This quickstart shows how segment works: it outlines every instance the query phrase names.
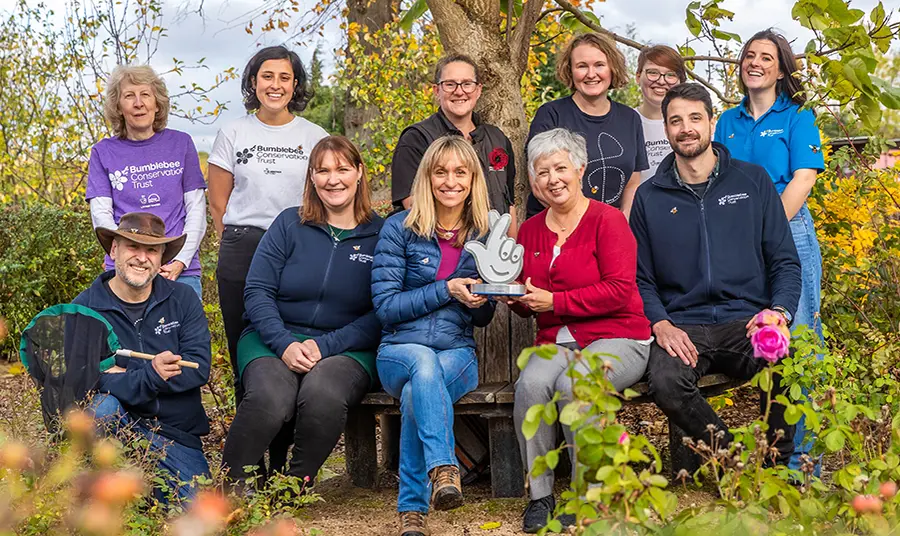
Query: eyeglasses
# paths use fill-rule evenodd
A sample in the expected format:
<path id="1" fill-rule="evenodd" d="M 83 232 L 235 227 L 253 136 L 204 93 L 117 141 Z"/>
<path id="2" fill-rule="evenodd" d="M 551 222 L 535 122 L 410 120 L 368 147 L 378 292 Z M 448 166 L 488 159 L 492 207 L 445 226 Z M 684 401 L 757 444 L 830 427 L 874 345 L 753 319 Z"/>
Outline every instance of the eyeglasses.
<path id="1" fill-rule="evenodd" d="M 658 80 L 662 77 L 666 83 L 671 84 L 676 84 L 680 82 L 680 79 L 676 72 L 670 71 L 664 74 L 657 70 L 653 69 L 645 69 L 644 71 L 649 81 L 654 82 Z"/>
<path id="2" fill-rule="evenodd" d="M 471 93 L 480 85 L 474 81 L 467 81 L 459 82 L 448 80 L 438 82 L 440 87 L 447 93 L 452 93 L 456 91 L 457 87 L 461 87 L 464 93 Z"/>

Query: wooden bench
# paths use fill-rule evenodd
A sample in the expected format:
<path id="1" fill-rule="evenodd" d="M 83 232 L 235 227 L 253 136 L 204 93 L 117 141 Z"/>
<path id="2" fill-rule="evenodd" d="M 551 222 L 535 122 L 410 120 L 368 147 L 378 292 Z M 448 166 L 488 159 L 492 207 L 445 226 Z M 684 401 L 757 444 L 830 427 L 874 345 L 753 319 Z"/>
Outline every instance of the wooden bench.
<path id="1" fill-rule="evenodd" d="M 534 339 L 532 323 L 510 314 L 505 306 L 499 305 L 491 327 L 476 332 L 478 348 L 480 385 L 473 391 L 462 397 L 453 408 L 456 415 L 478 415 L 488 421 L 492 493 L 494 497 L 521 497 L 524 491 L 524 474 L 512 414 L 515 381 L 519 372 L 515 362 L 522 348 L 529 346 Z M 365 488 L 374 488 L 377 476 L 376 416 L 380 416 L 383 465 L 396 469 L 399 449 L 399 401 L 384 392 L 368 393 L 361 405 L 349 411 L 345 434 L 346 469 L 354 485 Z M 698 459 L 683 443 L 684 432 L 669 422 L 669 446 L 673 476 L 683 467 L 692 473 L 698 466 Z M 744 383 L 720 374 L 703 376 L 698 385 L 702 394 L 707 397 L 715 396 Z M 646 382 L 631 386 L 639 395 L 626 404 L 651 403 Z"/>

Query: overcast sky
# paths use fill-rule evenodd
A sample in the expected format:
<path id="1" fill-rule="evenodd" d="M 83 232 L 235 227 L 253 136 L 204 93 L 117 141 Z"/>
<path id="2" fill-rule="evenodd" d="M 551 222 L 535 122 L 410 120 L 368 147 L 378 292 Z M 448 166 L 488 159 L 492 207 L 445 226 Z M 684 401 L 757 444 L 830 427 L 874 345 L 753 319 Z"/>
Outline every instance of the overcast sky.
<path id="1" fill-rule="evenodd" d="M 166 80 L 172 92 L 179 85 L 195 81 L 202 85 L 208 84 L 216 72 L 234 66 L 239 72 L 258 47 L 283 43 L 286 36 L 278 32 L 247 34 L 244 29 L 245 15 L 263 4 L 262 0 L 203 0 L 204 16 L 184 12 L 183 3 L 169 0 L 165 4 L 163 25 L 168 29 L 168 35 L 160 44 L 159 50 L 151 64 L 160 72 L 171 68 L 171 58 L 175 57 L 189 64 L 205 56 L 209 71 L 191 71 L 180 77 L 170 74 Z M 684 10 L 689 0 L 607 0 L 596 5 L 595 12 L 605 27 L 624 34 L 629 23 L 636 25 L 638 40 L 645 42 L 675 45 L 684 43 L 690 36 L 684 24 Z M 812 36 L 789 16 L 793 2 L 785 0 L 727 0 L 721 6 L 736 13 L 734 23 L 725 22 L 723 29 L 740 35 L 745 38 L 766 27 L 775 27 L 792 40 L 796 39 L 795 51 L 800 51 Z M 229 109 L 212 125 L 202 125 L 175 118 L 170 122 L 170 127 L 188 132 L 192 135 L 199 150 L 209 150 L 220 125 L 243 114 L 238 81 L 230 81 L 211 94 L 217 100 L 227 103 Z M 330 72 L 333 67 L 335 47 L 340 46 L 341 38 L 338 23 L 333 21 L 325 27 L 324 37 L 315 36 L 303 43 L 291 42 L 285 43 L 298 52 L 306 66 L 317 43 L 321 42 L 325 53 L 326 69 Z M 877 4 L 877 0 L 853 0 L 852 6 L 868 12 Z M 0 0 L 0 12 L 13 10 L 16 0 Z M 45 4 L 61 12 L 66 0 L 45 0 Z M 888 10 L 894 0 L 885 3 Z M 315 0 L 305 0 L 311 7 Z M 199 0 L 191 0 L 195 6 Z"/>

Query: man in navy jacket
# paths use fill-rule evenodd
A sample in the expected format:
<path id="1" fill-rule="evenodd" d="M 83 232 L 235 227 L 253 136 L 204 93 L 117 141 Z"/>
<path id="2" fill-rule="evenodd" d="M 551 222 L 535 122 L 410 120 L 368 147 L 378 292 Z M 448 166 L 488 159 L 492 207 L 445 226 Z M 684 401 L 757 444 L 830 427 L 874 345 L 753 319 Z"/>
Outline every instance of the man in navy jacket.
<path id="1" fill-rule="evenodd" d="M 160 467 L 171 475 L 179 497 L 188 498 L 193 495 L 193 486 L 179 484 L 190 482 L 196 475 L 209 475 L 208 463 L 202 452 L 200 436 L 209 433 L 208 419 L 201 402 L 201 388 L 209 379 L 211 355 L 208 324 L 199 298 L 189 286 L 158 276 L 160 268 L 177 255 L 187 236 L 165 237 L 165 222 L 151 213 L 134 212 L 123 215 L 117 230 L 100 228 L 96 230 L 99 241 L 115 263 L 115 270 L 101 274 L 88 289 L 82 292 L 74 301 L 98 312 L 110 323 L 123 348 L 153 354 L 153 360 L 117 357 L 116 366 L 101 375 L 98 391 L 91 402 L 96 418 L 116 430 L 126 426 L 146 436 L 155 450 L 161 454 Z M 178 360 L 197 362 L 199 369 L 178 366 Z M 164 499 L 163 494 L 156 490 L 157 498 Z"/>
<path id="2" fill-rule="evenodd" d="M 780 198 L 769 176 L 761 166 L 733 159 L 725 147 L 712 142 L 712 105 L 708 91 L 698 84 L 688 83 L 671 88 L 661 104 L 667 136 L 674 151 L 660 165 L 655 176 L 639 187 L 629 220 L 638 243 L 638 285 L 655 338 L 648 363 L 650 394 L 669 419 L 693 438 L 711 442 L 710 424 L 724 433 L 722 446 L 729 444 L 733 437 L 696 387 L 704 374 L 717 372 L 741 379 L 751 379 L 766 362 L 754 359 L 748 331 L 755 316 L 765 309 L 777 310 L 789 324 L 799 301 L 801 286 L 800 265 Z M 787 461 L 793 449 L 793 427 L 784 423 L 784 406 L 774 403 L 769 417 L 770 439 L 779 450 L 779 461 Z M 772 397 L 782 389 L 778 381 Z M 781 430 L 785 433 L 779 438 L 774 431 Z"/>

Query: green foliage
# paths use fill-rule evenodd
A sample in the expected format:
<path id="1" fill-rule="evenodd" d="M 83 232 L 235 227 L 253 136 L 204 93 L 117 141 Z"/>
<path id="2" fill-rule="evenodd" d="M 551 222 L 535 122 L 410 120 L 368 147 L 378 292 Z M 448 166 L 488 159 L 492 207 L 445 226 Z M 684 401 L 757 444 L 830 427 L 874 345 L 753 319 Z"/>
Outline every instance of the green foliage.
<path id="1" fill-rule="evenodd" d="M 809 41 L 805 49 L 809 75 L 815 77 L 814 84 L 806 86 L 814 89 L 818 101 L 837 101 L 839 109 L 850 106 L 866 131 L 873 132 L 877 130 L 882 116 L 882 106 L 891 109 L 900 109 L 900 89 L 873 74 L 879 66 L 879 56 L 886 54 L 897 37 L 897 24 L 891 24 L 881 1 L 864 19 L 866 13 L 838 0 L 797 0 L 792 10 L 792 17 L 805 27 L 815 32 L 816 37 Z"/>
<path id="2" fill-rule="evenodd" d="M 162 24 L 162 0 L 135 0 L 129 3 L 110 0 L 65 0 L 65 17 L 29 0 L 16 0 L 14 9 L 0 21 L 0 182 L 0 203 L 19 201 L 37 201 L 64 207 L 80 199 L 85 187 L 89 150 L 97 141 L 111 135 L 102 112 L 104 85 L 112 68 L 119 64 L 138 64 L 150 62 L 166 32 Z M 203 123 L 212 122 L 226 106 L 209 98 L 210 91 L 238 75 L 232 67 L 212 75 L 208 84 L 179 84 L 179 77 L 187 70 L 206 71 L 205 57 L 190 63 L 172 57 L 170 70 L 158 73 L 167 78 L 172 115 Z"/>
<path id="3" fill-rule="evenodd" d="M 549 402 L 530 407 L 523 422 L 523 434 L 530 439 L 541 425 L 555 426 L 556 421 L 574 430 L 575 445 L 562 445 L 535 459 L 531 474 L 536 476 L 553 469 L 568 449 L 576 461 L 576 477 L 569 490 L 564 491 L 556 513 L 576 514 L 580 534 L 607 534 L 613 531 L 638 534 L 655 531 L 659 521 L 669 519 L 674 513 L 677 501 L 674 495 L 665 489 L 669 482 L 661 475 L 662 463 L 658 452 L 643 435 L 630 435 L 624 426 L 615 420 L 624 400 L 637 394 L 629 390 L 619 395 L 606 376 L 617 356 L 587 352 L 574 352 L 566 374 L 572 381 L 573 399 L 566 402 L 558 414 L 559 391 Z M 553 344 L 524 350 L 518 360 L 518 366 L 523 369 L 529 359 L 551 359 L 557 351 Z M 560 531 L 559 521 L 553 520 L 545 530 Z"/>
<path id="4" fill-rule="evenodd" d="M 332 134 L 344 134 L 344 92 L 334 86 L 324 85 L 322 69 L 324 65 L 321 58 L 322 50 L 320 44 L 314 52 L 310 64 L 310 85 L 313 95 L 306 108 L 300 115 L 312 122 L 317 124 Z"/>
<path id="5" fill-rule="evenodd" d="M 356 23 L 345 23 L 349 49 L 341 54 L 337 79 L 340 89 L 347 92 L 347 98 L 372 110 L 375 115 L 366 125 L 364 139 L 353 140 L 361 147 L 365 147 L 363 157 L 373 184 L 389 185 L 389 170 L 393 152 L 402 130 L 409 125 L 422 120 L 434 113 L 435 105 L 430 82 L 434 65 L 442 50 L 434 25 L 425 24 L 417 32 L 405 32 L 396 21 L 380 29 L 368 29 Z M 369 52 L 369 46 L 383 53 Z"/>
<path id="6" fill-rule="evenodd" d="M 103 252 L 94 234 L 89 213 L 85 211 L 79 212 L 38 204 L 0 206 L 0 317 L 6 317 L 11 336 L 0 344 L 0 357 L 17 360 L 18 336 L 33 316 L 47 306 L 70 301 L 90 284 L 103 269 Z"/>

